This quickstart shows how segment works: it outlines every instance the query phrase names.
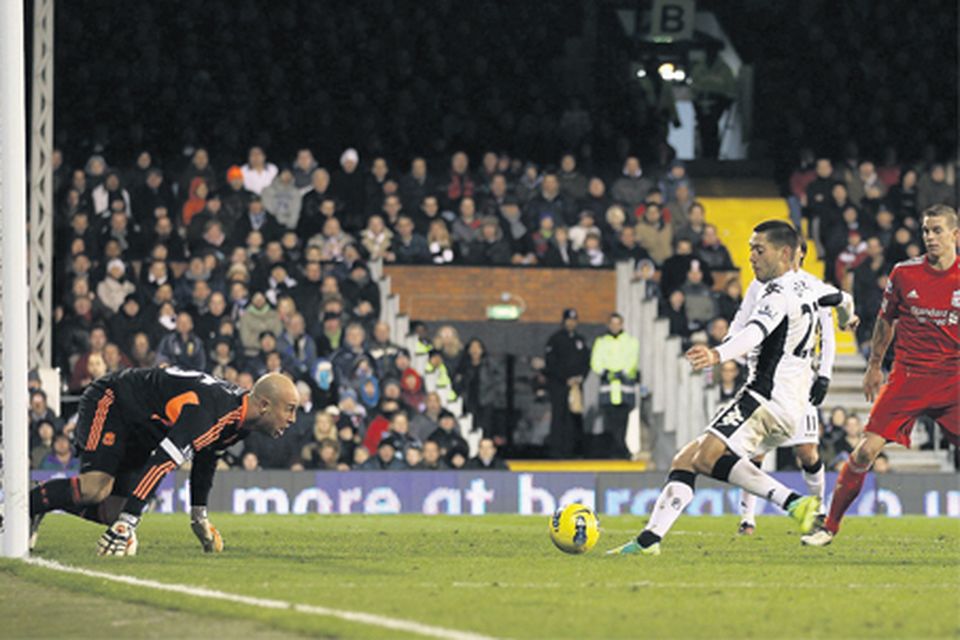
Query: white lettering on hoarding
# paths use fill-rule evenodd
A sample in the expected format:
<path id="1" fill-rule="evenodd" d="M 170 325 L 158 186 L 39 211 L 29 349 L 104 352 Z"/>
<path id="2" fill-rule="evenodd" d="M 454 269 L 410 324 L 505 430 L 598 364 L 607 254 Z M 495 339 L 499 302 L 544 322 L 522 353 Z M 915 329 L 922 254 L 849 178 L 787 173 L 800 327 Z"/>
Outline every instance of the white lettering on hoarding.
<path id="1" fill-rule="evenodd" d="M 461 495 L 460 490 L 452 487 L 440 487 L 429 492 L 423 502 L 422 513 L 430 515 L 435 515 L 443 513 L 450 515 L 461 515 Z M 440 505 L 446 502 L 446 510 L 442 510 Z"/>
<path id="2" fill-rule="evenodd" d="M 252 487 L 250 488 L 236 488 L 233 492 L 233 513 L 238 514 L 247 513 L 248 504 L 253 506 L 253 513 L 260 514 L 270 513 L 285 514 L 289 513 L 289 497 L 284 489 L 274 487 L 266 489 Z"/>
<path id="3" fill-rule="evenodd" d="M 469 509 L 470 515 L 485 515 L 487 503 L 492 503 L 495 496 L 495 491 L 486 489 L 486 484 L 484 478 L 479 478 L 471 481 L 469 489 L 465 493 L 466 500 L 469 504 Z"/>
<path id="4" fill-rule="evenodd" d="M 549 491 L 543 488 L 533 486 L 533 475 L 528 473 L 522 473 L 518 475 L 518 513 L 522 515 L 551 515 L 557 508 L 555 499 Z M 534 506 L 538 504 L 538 508 Z"/>
<path id="5" fill-rule="evenodd" d="M 292 513 L 297 515 L 310 513 L 314 512 L 320 514 L 331 514 L 333 511 L 333 502 L 327 492 L 318 488 L 309 488 L 300 492 L 295 498 L 293 502 Z M 311 512 L 310 507 L 311 502 L 315 504 L 315 509 Z"/>

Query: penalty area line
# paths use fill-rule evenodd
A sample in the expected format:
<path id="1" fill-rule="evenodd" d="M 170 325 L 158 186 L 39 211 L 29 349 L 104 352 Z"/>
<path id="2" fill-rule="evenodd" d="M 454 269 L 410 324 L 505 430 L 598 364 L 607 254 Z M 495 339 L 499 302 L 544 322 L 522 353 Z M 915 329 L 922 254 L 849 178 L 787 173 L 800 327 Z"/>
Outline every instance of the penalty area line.
<path id="1" fill-rule="evenodd" d="M 23 560 L 28 564 L 59 572 L 106 580 L 122 584 L 143 588 L 182 594 L 198 598 L 204 598 L 275 610 L 288 610 L 313 616 L 334 618 L 346 621 L 447 640 L 497 640 L 490 636 L 419 623 L 414 621 L 355 611 L 337 609 L 320 606 L 295 603 L 282 600 L 253 597 L 211 589 L 174 583 L 167 583 L 124 575 L 79 568 L 40 558 L 31 557 Z"/>

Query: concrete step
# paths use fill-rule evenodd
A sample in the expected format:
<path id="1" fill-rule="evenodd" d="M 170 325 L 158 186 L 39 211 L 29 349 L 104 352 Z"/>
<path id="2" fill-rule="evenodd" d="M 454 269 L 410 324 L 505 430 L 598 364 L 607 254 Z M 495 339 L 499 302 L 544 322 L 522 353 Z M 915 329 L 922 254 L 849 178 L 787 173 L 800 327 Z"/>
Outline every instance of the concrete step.
<path id="1" fill-rule="evenodd" d="M 890 445 L 885 448 L 884 452 L 889 461 L 891 470 L 899 472 L 931 472 L 952 471 L 953 467 L 947 451 L 917 450 L 907 449 L 898 445 Z"/>

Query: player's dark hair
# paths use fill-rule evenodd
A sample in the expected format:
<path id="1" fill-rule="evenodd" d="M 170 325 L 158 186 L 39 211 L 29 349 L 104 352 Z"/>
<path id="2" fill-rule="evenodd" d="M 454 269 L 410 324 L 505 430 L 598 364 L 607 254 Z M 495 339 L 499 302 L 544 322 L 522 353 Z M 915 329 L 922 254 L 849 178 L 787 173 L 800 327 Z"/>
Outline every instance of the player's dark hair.
<path id="1" fill-rule="evenodd" d="M 956 209 L 944 204 L 934 204 L 924 210 L 921 215 L 921 221 L 929 217 L 943 217 L 947 220 L 949 228 L 958 228 L 958 213 Z"/>
<path id="2" fill-rule="evenodd" d="M 793 226 L 785 221 L 777 220 L 768 220 L 757 225 L 753 230 L 755 233 L 764 233 L 769 242 L 774 245 L 780 247 L 786 246 L 796 251 L 799 248 L 801 237 Z"/>

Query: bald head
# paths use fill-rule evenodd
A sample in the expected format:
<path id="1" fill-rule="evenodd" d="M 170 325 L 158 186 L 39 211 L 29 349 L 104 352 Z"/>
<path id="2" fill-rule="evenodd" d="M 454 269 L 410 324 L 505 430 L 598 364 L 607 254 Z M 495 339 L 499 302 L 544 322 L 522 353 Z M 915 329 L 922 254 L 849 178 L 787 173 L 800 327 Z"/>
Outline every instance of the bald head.
<path id="1" fill-rule="evenodd" d="M 280 373 L 268 373 L 259 378 L 254 385 L 251 393 L 258 398 L 265 399 L 275 402 L 292 399 L 299 402 L 299 394 L 293 381 L 285 375 Z"/>
<path id="2" fill-rule="evenodd" d="M 249 401 L 246 424 L 250 429 L 264 433 L 276 438 L 282 436 L 284 432 L 296 419 L 296 411 L 300 401 L 299 393 L 293 381 L 285 375 L 278 373 L 270 373 L 263 376 L 254 384 Z"/>

